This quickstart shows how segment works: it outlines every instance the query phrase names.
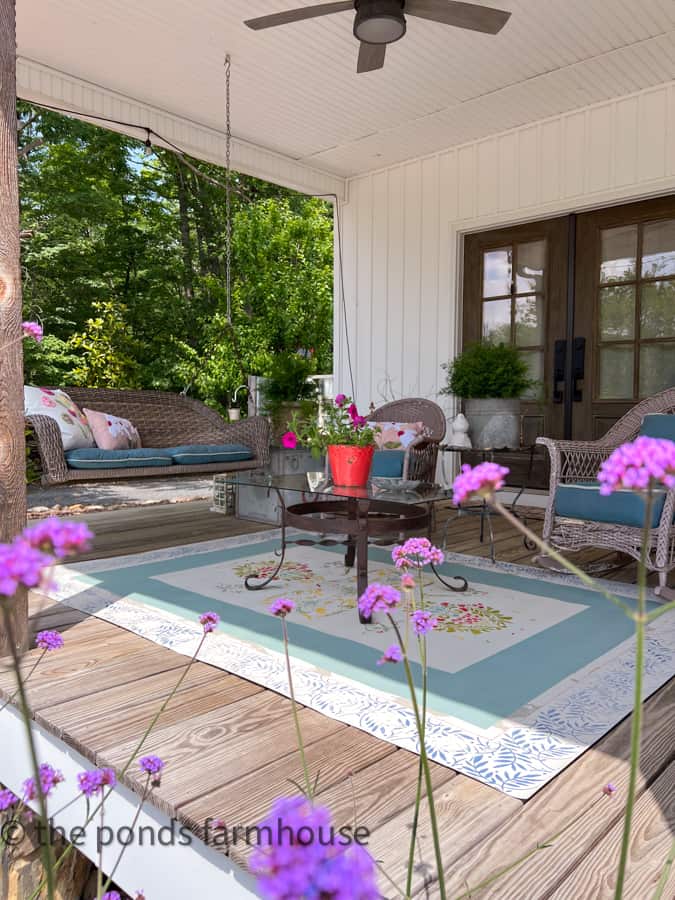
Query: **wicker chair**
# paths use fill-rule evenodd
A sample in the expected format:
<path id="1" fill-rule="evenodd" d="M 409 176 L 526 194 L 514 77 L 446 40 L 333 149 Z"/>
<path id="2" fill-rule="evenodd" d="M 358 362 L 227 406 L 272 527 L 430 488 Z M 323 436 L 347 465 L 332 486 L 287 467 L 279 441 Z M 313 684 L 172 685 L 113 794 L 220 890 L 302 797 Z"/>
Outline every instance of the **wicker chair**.
<path id="1" fill-rule="evenodd" d="M 536 442 L 548 448 L 551 462 L 550 489 L 543 530 L 543 539 L 559 550 L 576 551 L 587 548 L 601 548 L 624 553 L 639 560 L 642 542 L 642 529 L 637 527 L 557 516 L 555 511 L 556 491 L 561 484 L 592 482 L 596 479 L 600 465 L 618 445 L 634 439 L 638 434 L 644 417 L 650 413 L 675 414 L 675 388 L 670 388 L 639 403 L 624 416 L 600 439 L 588 442 L 560 441 L 539 437 Z M 671 490 L 667 494 L 658 525 L 650 530 L 647 559 L 648 570 L 658 573 L 659 585 L 655 593 L 664 595 L 668 574 L 675 566 L 675 528 L 673 521 L 675 506 L 675 491 Z"/>
<path id="2" fill-rule="evenodd" d="M 439 446 L 445 436 L 446 428 L 446 418 L 442 409 L 434 402 L 420 398 L 410 398 L 393 401 L 385 404 L 369 414 L 368 419 L 375 422 L 423 422 L 427 430 L 426 436 L 417 439 L 406 449 L 402 478 L 427 482 L 435 482 L 436 466 Z"/>
<path id="3" fill-rule="evenodd" d="M 43 470 L 42 483 L 48 485 L 70 482 L 172 475 L 193 475 L 260 468 L 269 462 L 269 422 L 263 417 L 253 417 L 229 424 L 214 410 L 196 400 L 179 395 L 164 392 L 63 387 L 77 405 L 129 419 L 139 431 L 143 448 L 162 448 L 191 444 L 212 444 L 239 443 L 251 448 L 255 458 L 237 462 L 89 470 L 68 468 L 59 429 L 54 419 L 39 415 L 26 416 L 26 421 L 35 433 Z"/>

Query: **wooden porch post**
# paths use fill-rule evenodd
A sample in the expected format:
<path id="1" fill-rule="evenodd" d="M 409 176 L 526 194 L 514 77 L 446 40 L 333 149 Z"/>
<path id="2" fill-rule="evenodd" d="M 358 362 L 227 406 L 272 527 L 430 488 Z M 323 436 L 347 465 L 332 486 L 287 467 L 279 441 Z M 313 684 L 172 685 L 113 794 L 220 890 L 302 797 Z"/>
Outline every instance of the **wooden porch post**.
<path id="1" fill-rule="evenodd" d="M 21 337 L 22 304 L 21 295 L 16 96 L 16 33 L 15 0 L 0 0 L 0 349 L 0 461 L 0 541 L 7 541 L 24 527 L 26 515 L 25 462 L 25 441 L 23 411 L 23 353 Z M 23 649 L 28 637 L 27 596 L 25 590 L 12 601 L 12 621 L 17 642 Z M 8 652 L 7 635 L 0 629 L 0 657 Z"/>

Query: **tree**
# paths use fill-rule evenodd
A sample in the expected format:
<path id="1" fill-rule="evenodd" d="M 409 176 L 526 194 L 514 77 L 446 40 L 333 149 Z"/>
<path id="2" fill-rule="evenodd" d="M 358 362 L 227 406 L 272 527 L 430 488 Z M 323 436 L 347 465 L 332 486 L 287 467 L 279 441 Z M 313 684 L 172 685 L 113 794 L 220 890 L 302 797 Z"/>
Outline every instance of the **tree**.
<path id="1" fill-rule="evenodd" d="M 19 107 L 19 166 L 22 196 L 23 272 L 26 318 L 40 318 L 50 339 L 27 358 L 27 375 L 39 383 L 113 383 L 129 387 L 180 390 L 189 384 L 196 395 L 217 406 L 252 372 L 263 374 L 278 350 L 313 349 L 321 372 L 332 368 L 332 216 L 329 204 L 232 172 L 233 237 L 232 322 L 227 321 L 225 292 L 226 236 L 224 173 L 221 168 L 158 148 L 148 157 L 139 141 L 21 103 Z"/>

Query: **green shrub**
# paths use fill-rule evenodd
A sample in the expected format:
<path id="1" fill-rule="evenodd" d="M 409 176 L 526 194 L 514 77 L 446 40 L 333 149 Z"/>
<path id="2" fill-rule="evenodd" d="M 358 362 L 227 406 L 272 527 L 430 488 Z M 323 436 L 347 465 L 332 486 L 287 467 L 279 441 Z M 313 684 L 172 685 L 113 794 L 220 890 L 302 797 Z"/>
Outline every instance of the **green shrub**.
<path id="1" fill-rule="evenodd" d="M 475 343 L 469 345 L 453 361 L 442 366 L 447 372 L 447 385 L 441 390 L 441 394 L 450 394 L 463 399 L 509 399 L 521 397 L 537 383 L 529 375 L 527 364 L 514 346 L 501 344 Z"/>
<path id="2" fill-rule="evenodd" d="M 274 413 L 283 404 L 301 401 L 310 401 L 315 399 L 317 394 L 316 384 L 307 380 L 317 371 L 313 359 L 307 359 L 297 353 L 288 352 L 279 354 L 275 357 L 268 371 L 267 379 L 263 388 L 265 408 L 270 413 Z"/>

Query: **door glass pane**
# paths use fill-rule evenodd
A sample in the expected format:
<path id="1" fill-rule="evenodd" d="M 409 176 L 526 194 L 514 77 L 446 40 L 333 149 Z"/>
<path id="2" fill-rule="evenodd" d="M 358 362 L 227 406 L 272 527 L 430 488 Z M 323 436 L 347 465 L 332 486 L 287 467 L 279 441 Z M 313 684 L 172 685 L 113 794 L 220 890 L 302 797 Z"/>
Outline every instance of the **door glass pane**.
<path id="1" fill-rule="evenodd" d="M 544 285 L 544 275 L 546 248 L 546 242 L 543 240 L 516 245 L 516 293 L 542 292 Z"/>
<path id="2" fill-rule="evenodd" d="M 508 247 L 487 252 L 483 254 L 483 298 L 493 297 L 510 294 L 512 279 L 512 249 Z"/>
<path id="3" fill-rule="evenodd" d="M 520 354 L 527 364 L 530 378 L 535 379 L 538 383 L 532 386 L 523 396 L 524 399 L 535 399 L 540 395 L 544 376 L 543 369 L 543 351 L 521 351 Z"/>
<path id="4" fill-rule="evenodd" d="M 489 301 L 483 303 L 483 323 L 482 330 L 483 340 L 497 344 L 511 342 L 511 299 Z"/>
<path id="5" fill-rule="evenodd" d="M 642 284 L 640 315 L 641 323 L 641 338 L 675 337 L 675 280 L 657 282 Z"/>
<path id="6" fill-rule="evenodd" d="M 599 368 L 600 374 L 599 399 L 631 399 L 633 395 L 633 378 L 634 352 L 632 346 L 620 346 L 616 347 L 600 347 L 600 364 Z"/>
<path id="7" fill-rule="evenodd" d="M 631 285 L 614 285 L 606 288 L 601 288 L 599 292 L 599 332 L 601 341 L 609 341 L 630 339 L 634 337 L 635 312 L 635 287 Z"/>
<path id="8" fill-rule="evenodd" d="M 643 344 L 640 349 L 640 362 L 639 391 L 641 397 L 646 397 L 670 387 L 675 386 L 675 343 Z"/>
<path id="9" fill-rule="evenodd" d="M 648 278 L 675 275 L 675 219 L 652 223 L 645 225 L 643 233 L 642 266 L 642 276 Z"/>
<path id="10" fill-rule="evenodd" d="M 601 256 L 600 279 L 601 283 L 607 283 L 636 279 L 637 231 L 637 225 L 632 225 L 602 230 L 601 235 Z"/>
<path id="11" fill-rule="evenodd" d="M 515 301 L 515 343 L 519 346 L 536 346 L 544 343 L 543 336 L 543 302 L 541 296 L 518 297 Z"/>

